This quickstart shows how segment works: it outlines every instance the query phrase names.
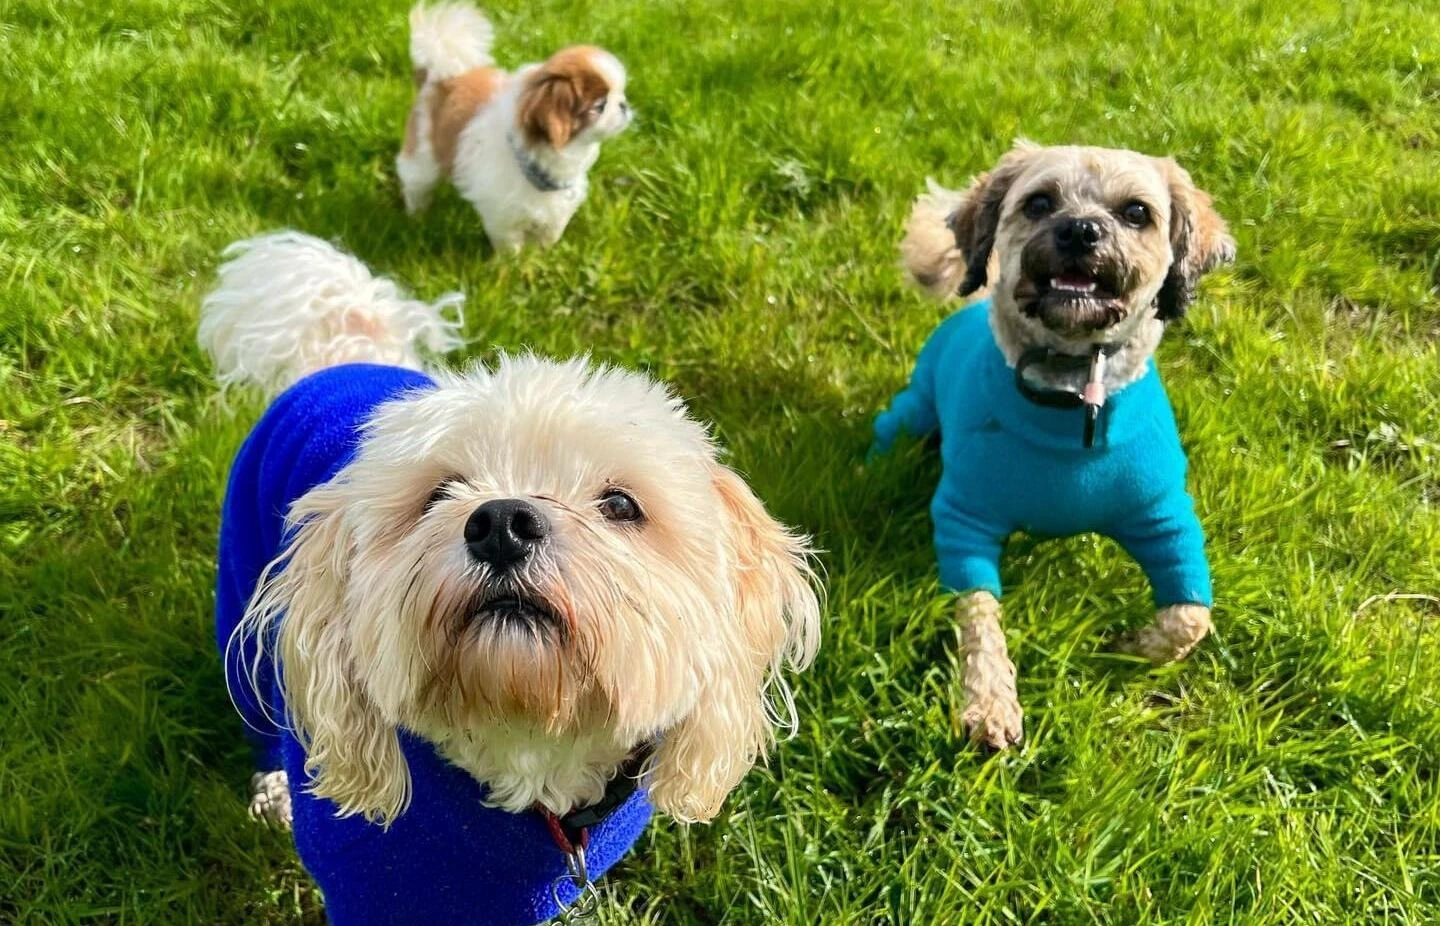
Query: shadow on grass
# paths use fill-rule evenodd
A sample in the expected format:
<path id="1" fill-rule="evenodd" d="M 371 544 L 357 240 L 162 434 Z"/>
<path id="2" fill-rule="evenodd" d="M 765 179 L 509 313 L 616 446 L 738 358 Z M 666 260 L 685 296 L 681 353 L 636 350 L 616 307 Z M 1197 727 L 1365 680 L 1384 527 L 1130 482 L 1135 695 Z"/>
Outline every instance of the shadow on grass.
<path id="1" fill-rule="evenodd" d="M 325 193 L 299 198 L 284 191 L 258 195 L 251 204 L 269 228 L 291 228 L 337 243 L 370 266 L 375 274 L 393 274 L 397 265 L 435 262 L 447 266 L 459 261 L 489 261 L 494 255 L 475 210 L 446 184 L 437 189 L 434 200 L 425 212 L 412 217 L 406 213 L 392 178 L 388 182 L 371 186 L 352 184 L 328 184 Z"/>

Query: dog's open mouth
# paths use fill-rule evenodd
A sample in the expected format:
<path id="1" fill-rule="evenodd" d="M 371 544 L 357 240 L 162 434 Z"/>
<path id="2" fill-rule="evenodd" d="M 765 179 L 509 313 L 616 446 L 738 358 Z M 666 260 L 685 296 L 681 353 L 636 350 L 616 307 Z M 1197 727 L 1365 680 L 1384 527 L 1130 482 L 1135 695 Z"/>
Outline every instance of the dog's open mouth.
<path id="1" fill-rule="evenodd" d="M 523 630 L 536 633 L 563 629 L 564 625 L 557 611 L 542 599 L 534 596 L 506 592 L 484 598 L 474 607 L 472 619 L 477 623 L 503 629 Z"/>
<path id="2" fill-rule="evenodd" d="M 1114 293 L 1101 289 L 1099 279 L 1082 272 L 1069 272 L 1052 278 L 1048 282 L 1049 289 L 1058 297 L 1081 297 L 1101 300 L 1114 298 Z"/>
<path id="3" fill-rule="evenodd" d="M 1064 268 L 1057 274 L 1047 268 L 1023 280 L 1017 288 L 1015 295 L 1025 314 L 1038 319 L 1049 328 L 1061 331 L 1093 331 L 1106 329 L 1122 321 L 1126 314 L 1126 306 L 1117 284 L 1105 273 L 1082 268 Z"/>

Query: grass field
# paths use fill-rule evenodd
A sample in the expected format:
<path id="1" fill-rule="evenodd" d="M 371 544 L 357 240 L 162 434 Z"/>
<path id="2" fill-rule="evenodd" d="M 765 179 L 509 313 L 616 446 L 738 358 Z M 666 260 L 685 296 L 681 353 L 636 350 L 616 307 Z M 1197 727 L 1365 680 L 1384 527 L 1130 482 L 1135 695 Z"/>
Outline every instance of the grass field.
<path id="1" fill-rule="evenodd" d="M 390 166 L 411 92 L 402 0 L 186 0 L 121 3 L 10 0 L 0 3 L 0 872 L 0 923 L 320 923 L 320 902 L 283 836 L 248 823 L 241 803 L 249 768 L 209 636 L 218 509 L 228 461 L 261 407 L 252 396 L 219 400 L 193 339 L 197 305 L 227 241 L 284 225 L 334 239 L 426 296 L 466 289 L 473 355 L 526 345 L 648 368 L 690 397 L 776 512 L 819 536 L 831 589 L 822 657 L 798 689 L 803 728 L 708 827 L 656 826 L 604 885 L 606 924 L 1429 923 L 1440 921 L 1440 604 L 1384 595 L 1440 593 L 1440 6 L 1420 2 L 975 0 L 971 2 L 728 0 L 492 3 L 501 61 L 514 65 L 574 39 L 605 43 L 630 65 L 638 125 L 602 153 L 591 198 L 554 251 L 496 260 L 469 208 L 448 191 L 419 224 L 402 214 Z M 1218 635 L 1186 663 L 1152 672 L 1105 652 L 1106 639 L 1149 615 L 1139 571 L 1108 542 L 1016 543 L 1006 561 L 1007 629 L 1029 723 L 1024 750 L 987 760 L 958 735 L 952 623 L 934 581 L 926 506 L 937 465 L 918 451 L 862 472 L 870 416 L 903 381 L 916 348 L 944 312 L 905 289 L 894 265 L 901 218 L 927 174 L 958 185 L 1021 135 L 1174 153 L 1215 196 L 1241 245 L 1238 265 L 1209 278 L 1202 299 L 1161 349 L 1216 573 Z"/>

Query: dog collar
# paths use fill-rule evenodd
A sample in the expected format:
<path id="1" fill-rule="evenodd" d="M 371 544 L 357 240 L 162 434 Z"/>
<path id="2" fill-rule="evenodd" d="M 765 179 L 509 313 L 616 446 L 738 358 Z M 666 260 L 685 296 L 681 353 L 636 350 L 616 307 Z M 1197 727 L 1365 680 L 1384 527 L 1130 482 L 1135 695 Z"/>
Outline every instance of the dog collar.
<path id="1" fill-rule="evenodd" d="M 545 823 L 553 842 L 565 857 L 567 873 L 551 885 L 552 898 L 561 913 L 559 922 L 570 922 L 586 919 L 593 914 L 598 898 L 588 871 L 586 858 L 590 828 L 599 825 L 615 813 L 638 789 L 640 775 L 655 746 L 646 742 L 640 745 L 625 759 L 607 785 L 600 799 L 593 804 L 558 815 L 538 802 L 533 807 Z M 560 886 L 567 879 L 576 890 L 577 895 L 573 903 L 567 904 L 561 899 Z"/>
<path id="2" fill-rule="evenodd" d="M 1064 409 L 1084 408 L 1086 412 L 1081 444 L 1087 449 L 1093 448 L 1099 417 L 1108 395 L 1104 383 L 1104 370 L 1109 357 L 1119 351 L 1123 344 L 1095 344 L 1088 355 L 1074 355 L 1043 347 L 1033 348 L 1022 354 L 1014 368 L 1015 385 L 1020 394 L 1030 402 L 1044 407 Z M 1025 370 L 1038 364 L 1046 364 L 1062 373 L 1088 370 L 1086 385 L 1080 392 L 1035 387 L 1025 377 Z"/>
<path id="3" fill-rule="evenodd" d="M 559 815 L 537 803 L 534 808 L 546 822 L 558 847 L 568 855 L 575 846 L 583 847 L 588 840 L 588 830 L 603 823 L 631 797 L 639 787 L 639 778 L 644 766 L 654 751 L 654 744 L 647 742 L 639 746 L 624 760 L 608 783 L 600 799 L 592 804 Z"/>
<path id="4" fill-rule="evenodd" d="M 555 192 L 565 190 L 571 187 L 572 183 L 559 181 L 539 163 L 537 159 L 517 140 L 513 132 L 507 132 L 507 139 L 522 175 L 533 187 L 542 192 Z"/>

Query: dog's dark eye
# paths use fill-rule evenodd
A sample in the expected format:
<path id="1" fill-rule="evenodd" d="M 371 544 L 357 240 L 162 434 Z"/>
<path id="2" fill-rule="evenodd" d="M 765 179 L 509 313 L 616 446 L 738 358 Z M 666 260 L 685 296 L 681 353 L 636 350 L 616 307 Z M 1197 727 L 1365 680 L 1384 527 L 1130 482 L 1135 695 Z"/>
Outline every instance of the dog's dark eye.
<path id="1" fill-rule="evenodd" d="M 606 108 L 607 102 L 607 98 L 602 98 L 594 105 L 593 109 L 596 114 L 603 114 Z"/>
<path id="2" fill-rule="evenodd" d="M 450 497 L 450 489 L 456 480 L 452 479 L 447 479 L 434 488 L 426 500 L 424 508 L 424 512 L 428 513 L 436 504 Z"/>
<path id="3" fill-rule="evenodd" d="M 1136 228 L 1144 228 L 1150 224 L 1150 210 L 1145 204 L 1137 201 L 1132 201 L 1123 206 L 1120 213 L 1123 220 L 1128 224 Z"/>
<path id="4" fill-rule="evenodd" d="M 1054 202 L 1052 196 L 1046 193 L 1035 193 L 1028 197 L 1023 204 L 1023 211 L 1026 217 L 1032 220 L 1037 220 L 1046 216 L 1054 211 Z"/>
<path id="5" fill-rule="evenodd" d="M 643 516 L 637 503 L 629 494 L 617 489 L 609 489 L 600 497 L 599 506 L 602 514 L 607 520 L 617 522 L 636 522 L 641 520 Z"/>

